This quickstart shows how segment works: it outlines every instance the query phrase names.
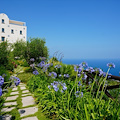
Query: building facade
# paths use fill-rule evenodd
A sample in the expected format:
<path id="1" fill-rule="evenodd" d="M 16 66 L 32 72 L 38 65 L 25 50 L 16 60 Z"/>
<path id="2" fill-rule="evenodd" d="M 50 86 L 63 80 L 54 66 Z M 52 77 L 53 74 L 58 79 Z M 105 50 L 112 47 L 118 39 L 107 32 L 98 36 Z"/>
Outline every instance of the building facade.
<path id="1" fill-rule="evenodd" d="M 5 41 L 7 40 L 9 43 L 13 43 L 17 41 L 17 40 L 21 40 L 21 39 L 25 41 L 27 40 L 27 28 L 25 22 L 16 21 L 12 20 L 10 20 L 6 14 L 2 13 L 0 15 L 0 42 Z"/>

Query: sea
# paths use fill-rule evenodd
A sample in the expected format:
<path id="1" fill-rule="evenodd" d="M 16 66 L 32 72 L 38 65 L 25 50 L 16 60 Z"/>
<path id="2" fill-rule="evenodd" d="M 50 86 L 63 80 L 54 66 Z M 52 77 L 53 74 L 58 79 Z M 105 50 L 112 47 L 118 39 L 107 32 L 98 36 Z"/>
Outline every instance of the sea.
<path id="1" fill-rule="evenodd" d="M 120 77 L 120 59 L 62 59 L 62 63 L 67 64 L 76 65 L 81 63 L 82 62 L 86 62 L 87 63 L 89 67 L 98 68 L 100 68 L 105 72 L 109 71 L 108 70 L 107 63 L 114 63 L 115 64 L 115 68 L 111 68 L 109 72 L 109 73 L 113 75 L 118 76 Z"/>

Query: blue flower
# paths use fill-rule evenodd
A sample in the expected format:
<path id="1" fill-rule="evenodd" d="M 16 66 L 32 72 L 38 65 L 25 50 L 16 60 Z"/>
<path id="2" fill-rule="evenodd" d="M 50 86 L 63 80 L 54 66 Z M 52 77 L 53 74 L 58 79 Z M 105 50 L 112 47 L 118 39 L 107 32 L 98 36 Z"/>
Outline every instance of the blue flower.
<path id="1" fill-rule="evenodd" d="M 50 77 L 55 78 L 57 77 L 57 73 L 53 72 L 51 72 L 51 74 L 50 72 L 48 76 L 52 76 Z"/>
<path id="2" fill-rule="evenodd" d="M 82 76 L 80 75 L 82 74 L 78 74 L 78 77 Z"/>
<path id="3" fill-rule="evenodd" d="M 85 70 L 89 72 L 91 73 L 96 71 L 92 68 L 94 67 L 89 67 Z"/>
<path id="4" fill-rule="evenodd" d="M 95 72 L 101 74 L 99 75 L 103 74 L 103 73 L 102 69 L 98 68 L 97 69 L 96 67 Z"/>
<path id="5" fill-rule="evenodd" d="M 32 70 L 35 66 L 35 64 L 31 64 L 30 67 L 32 67 Z"/>
<path id="6" fill-rule="evenodd" d="M 86 62 L 82 62 L 81 65 L 81 66 L 85 68 L 89 66 L 88 65 Z"/>
<path id="7" fill-rule="evenodd" d="M 42 61 L 46 60 L 46 57 L 41 57 L 40 55 L 39 59 L 43 60 Z"/>
<path id="8" fill-rule="evenodd" d="M 34 75 L 38 75 L 40 73 L 36 70 L 34 71 L 33 72 Z"/>
<path id="9" fill-rule="evenodd" d="M 110 68 L 115 68 L 115 64 L 113 63 L 109 63 L 106 65 Z"/>
<path id="10" fill-rule="evenodd" d="M 1 75 L 0 77 L 0 86 L 2 86 L 4 82 L 4 79 Z"/>
<path id="11" fill-rule="evenodd" d="M 31 58 L 30 61 L 33 62 L 36 60 L 33 58 Z"/>
<path id="12" fill-rule="evenodd" d="M 2 88 L 0 86 L 0 96 L 2 96 Z"/>
<path id="13" fill-rule="evenodd" d="M 55 68 L 60 68 L 62 66 L 60 65 L 56 65 Z"/>
<path id="14" fill-rule="evenodd" d="M 83 97 L 83 92 L 77 91 L 76 91 L 75 96 L 77 97 L 81 97 L 79 98 Z"/>
<path id="15" fill-rule="evenodd" d="M 48 84 L 48 88 L 51 89 L 51 86 L 49 85 Z"/>
<path id="16" fill-rule="evenodd" d="M 63 92 L 67 89 L 66 84 L 61 82 L 55 81 L 52 83 L 51 84 L 51 86 L 49 85 L 48 88 L 52 88 L 50 87 L 52 86 L 54 89 L 54 91 L 58 92 L 56 91 L 61 90 L 61 92 Z"/>
<path id="17" fill-rule="evenodd" d="M 12 78 L 16 80 L 14 82 L 17 87 L 20 83 L 20 79 L 18 77 L 14 77 Z"/>
<path id="18" fill-rule="evenodd" d="M 69 74 L 64 74 L 64 77 L 69 78 Z"/>
<path id="19" fill-rule="evenodd" d="M 44 68 L 45 62 L 44 61 L 41 61 L 37 66 L 42 68 L 43 66 Z"/>
<path id="20" fill-rule="evenodd" d="M 81 81 L 79 81 L 78 84 L 78 86 L 82 86 Z"/>
<path id="21" fill-rule="evenodd" d="M 60 73 L 59 77 L 63 76 L 61 75 Z"/>

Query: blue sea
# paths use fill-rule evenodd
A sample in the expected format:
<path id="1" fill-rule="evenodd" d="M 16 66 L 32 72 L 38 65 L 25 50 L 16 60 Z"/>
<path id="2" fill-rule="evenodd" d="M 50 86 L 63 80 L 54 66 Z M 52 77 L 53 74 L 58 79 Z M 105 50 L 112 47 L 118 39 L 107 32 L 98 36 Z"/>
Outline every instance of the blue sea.
<path id="1" fill-rule="evenodd" d="M 110 68 L 112 69 L 108 72 L 110 73 L 113 75 L 118 76 L 120 76 L 119 71 L 120 73 L 120 59 L 64 59 L 63 58 L 62 63 L 67 64 L 73 64 L 71 65 L 76 64 L 74 65 L 79 64 L 84 61 L 85 62 L 87 62 L 88 66 L 91 67 L 96 68 L 100 68 L 105 72 L 107 72 L 108 69 L 107 64 L 107 63 L 111 63 L 111 62 L 115 64 L 115 68 Z"/>

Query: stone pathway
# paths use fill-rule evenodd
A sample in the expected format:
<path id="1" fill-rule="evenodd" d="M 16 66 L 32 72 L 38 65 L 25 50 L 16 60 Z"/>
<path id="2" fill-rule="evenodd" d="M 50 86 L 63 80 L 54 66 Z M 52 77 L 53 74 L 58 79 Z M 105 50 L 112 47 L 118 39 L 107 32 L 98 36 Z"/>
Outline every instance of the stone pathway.
<path id="1" fill-rule="evenodd" d="M 18 104 L 16 99 L 20 96 L 19 95 L 21 94 L 21 96 L 22 108 L 21 106 L 19 110 L 18 108 L 18 111 L 20 115 L 20 120 L 38 120 L 37 116 L 33 115 L 38 111 L 38 109 L 34 101 L 34 99 L 29 91 L 29 90 L 26 89 L 25 84 L 21 83 L 20 84 L 20 89 L 22 93 L 23 94 L 20 93 L 19 92 L 18 87 L 14 87 L 12 90 L 12 93 L 11 91 L 9 98 L 8 96 L 4 104 L 3 105 L 4 107 L 2 108 L 1 112 L 6 113 L 2 116 L 1 116 L 0 120 L 11 120 L 12 117 L 13 116 L 9 114 L 9 112 L 16 108 L 16 107 L 19 103 Z M 31 116 L 33 117 L 30 117 Z"/>

